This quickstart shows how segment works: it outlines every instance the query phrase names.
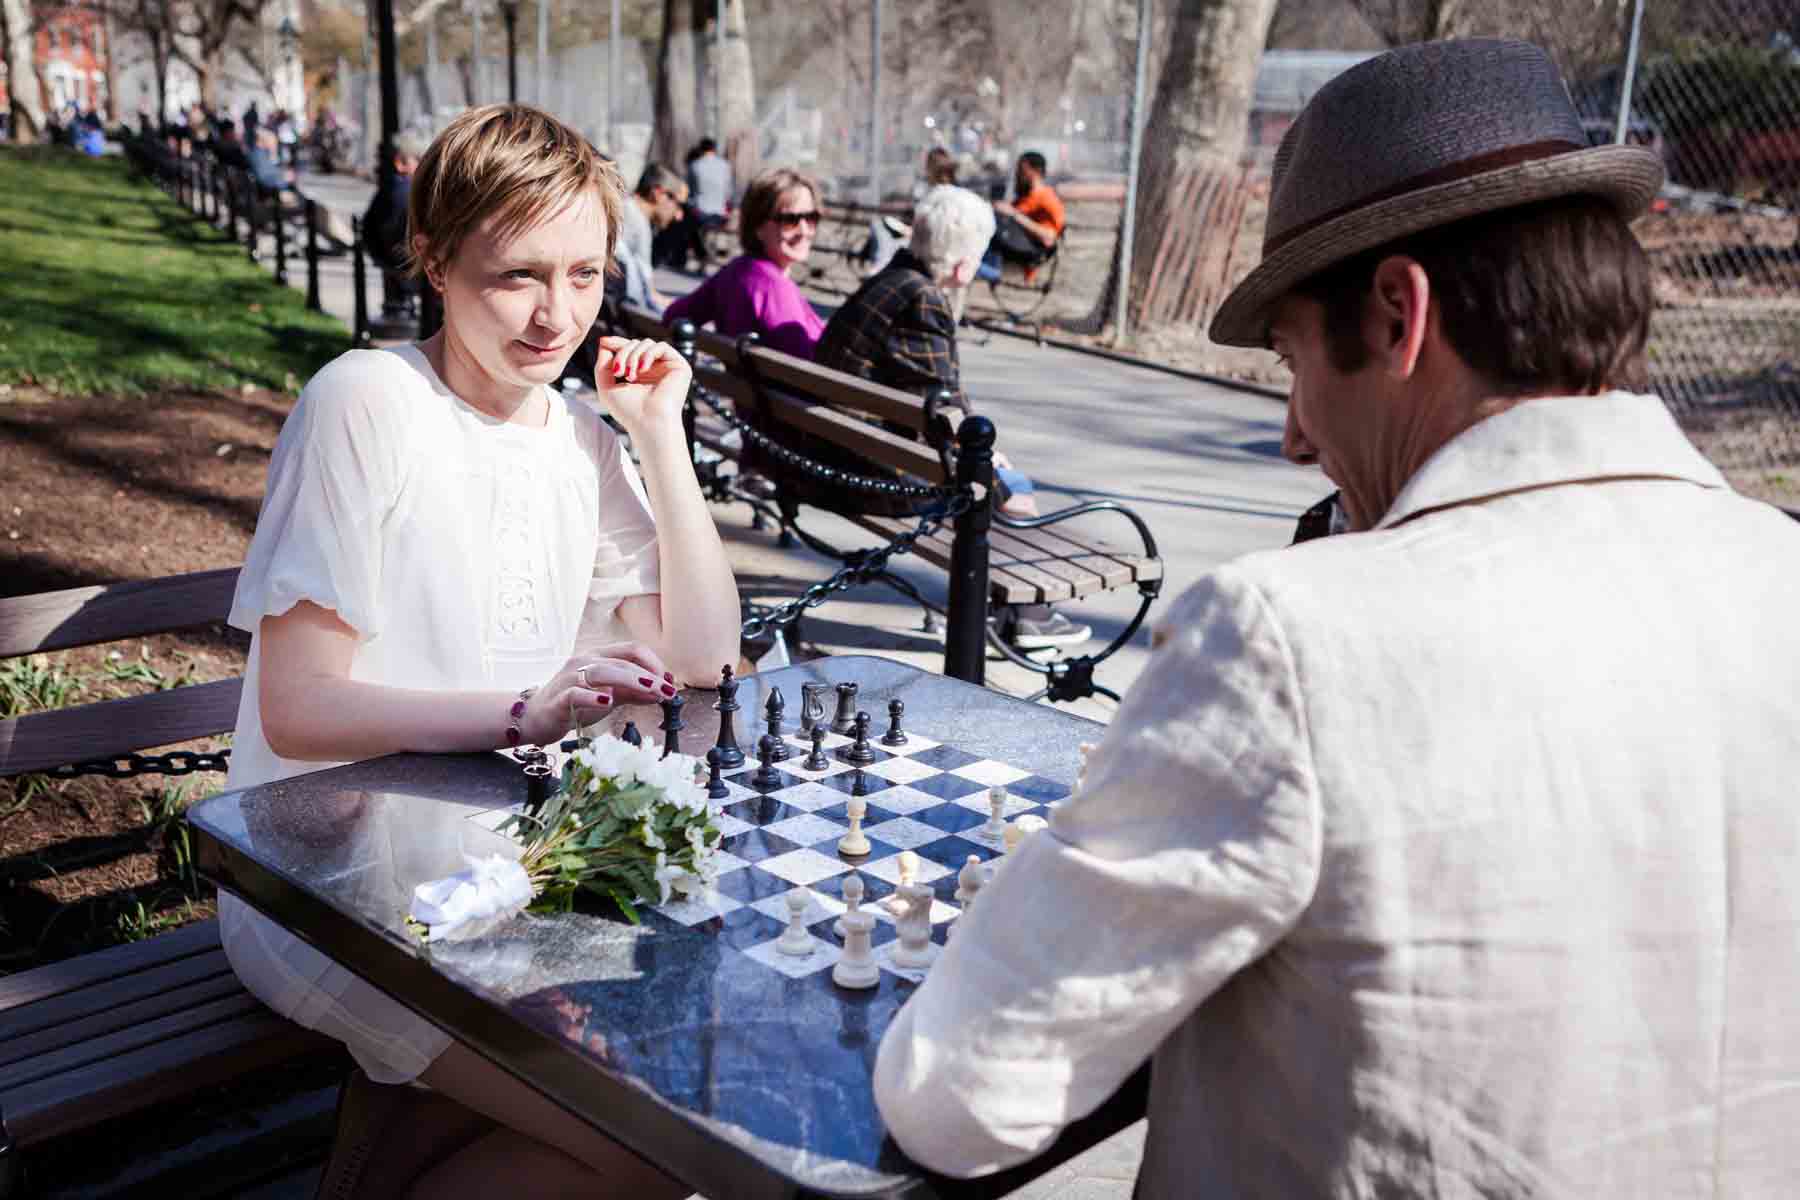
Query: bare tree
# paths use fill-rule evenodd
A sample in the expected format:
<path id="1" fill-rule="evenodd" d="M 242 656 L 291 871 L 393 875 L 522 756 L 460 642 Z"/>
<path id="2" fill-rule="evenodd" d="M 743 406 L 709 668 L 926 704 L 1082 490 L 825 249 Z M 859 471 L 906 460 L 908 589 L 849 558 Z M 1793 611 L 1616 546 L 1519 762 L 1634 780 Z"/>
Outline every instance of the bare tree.
<path id="1" fill-rule="evenodd" d="M 269 0 L 186 0 L 175 9 L 174 28 L 178 35 L 169 42 L 173 56 L 191 69 L 199 82 L 202 102 L 210 109 L 217 104 L 219 86 L 238 25 L 258 28 Z"/>
<path id="2" fill-rule="evenodd" d="M 35 62 L 35 20 L 29 0 L 0 0 L 0 36 L 5 48 L 13 141 L 34 142 L 45 128 L 44 86 Z"/>
<path id="3" fill-rule="evenodd" d="M 698 106 L 698 81 L 694 41 L 696 0 L 665 0 L 658 60 L 652 148 L 652 158 L 674 163 L 697 138 L 700 125 Z"/>

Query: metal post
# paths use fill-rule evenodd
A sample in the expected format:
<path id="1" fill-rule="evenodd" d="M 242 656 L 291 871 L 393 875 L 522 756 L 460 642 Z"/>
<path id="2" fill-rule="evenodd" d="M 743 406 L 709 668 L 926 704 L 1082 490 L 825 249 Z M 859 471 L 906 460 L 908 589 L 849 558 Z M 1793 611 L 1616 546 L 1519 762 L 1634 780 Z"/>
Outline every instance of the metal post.
<path id="1" fill-rule="evenodd" d="M 1150 46 L 1152 0 L 1138 0 L 1138 32 L 1125 201 L 1121 226 L 1117 281 L 1115 287 L 1115 340 L 1122 343 L 1129 335 L 1129 296 L 1132 278 L 1135 231 L 1135 213 L 1146 112 L 1147 63 Z"/>
<path id="2" fill-rule="evenodd" d="M 1635 0 L 1627 50 L 1627 57 L 1622 80 L 1615 134 L 1615 144 L 1624 144 L 1627 140 L 1630 115 L 1644 4 L 1642 0 Z"/>
<path id="3" fill-rule="evenodd" d="M 234 171 L 234 185 L 242 189 L 246 202 L 248 231 L 246 238 L 246 247 L 249 260 L 253 263 L 257 261 L 260 236 L 258 224 L 258 207 L 257 198 L 248 178 L 241 172 Z"/>
<path id="4" fill-rule="evenodd" d="M 400 113 L 397 50 L 393 0 L 377 0 L 377 31 L 380 74 L 381 116 L 381 140 L 378 152 L 378 189 L 382 195 L 393 195 L 396 177 L 394 165 Z"/>
<path id="5" fill-rule="evenodd" d="M 479 105 L 484 102 L 481 53 L 483 24 L 480 0 L 471 0 L 470 8 L 471 16 L 471 80 L 473 93 L 472 104 Z"/>
<path id="6" fill-rule="evenodd" d="M 611 0 L 608 52 L 609 61 L 607 91 L 607 123 L 609 147 L 615 155 L 620 153 L 617 137 L 618 116 L 617 101 L 619 93 L 618 79 L 621 68 L 620 42 L 622 31 L 620 0 Z"/>
<path id="7" fill-rule="evenodd" d="M 516 29 L 518 6 L 517 0 L 502 0 L 500 8 L 505 28 L 506 40 L 508 103 L 518 103 L 517 51 Z"/>
<path id="8" fill-rule="evenodd" d="M 956 519 L 950 566 L 944 674 L 978 685 L 985 683 L 985 644 L 988 610 L 989 545 L 988 538 L 992 507 L 992 460 L 996 431 L 991 421 L 977 414 L 964 419 L 958 428 L 958 455 L 956 482 L 961 488 L 979 487 L 982 493 L 970 509 Z"/>
<path id="9" fill-rule="evenodd" d="M 437 128 L 436 121 L 437 100 L 442 96 L 438 90 L 439 60 L 436 22 L 437 18 L 435 10 L 428 18 L 426 24 L 426 76 L 431 110 L 426 113 L 428 128 L 435 133 Z"/>
<path id="10" fill-rule="evenodd" d="M 369 344 L 366 289 L 366 275 L 361 217 L 352 216 L 353 243 L 352 248 L 353 288 L 353 348 L 360 348 Z"/>
<path id="11" fill-rule="evenodd" d="M 715 0 L 715 8 L 712 81 L 713 135 L 724 143 L 722 89 L 724 36 L 726 0 Z"/>
<path id="12" fill-rule="evenodd" d="M 534 101 L 538 107 L 548 109 L 550 101 L 547 84 L 548 72 L 549 0 L 536 0 L 536 47 Z"/>
<path id="13" fill-rule="evenodd" d="M 274 277 L 276 284 L 284 287 L 288 285 L 286 224 L 281 211 L 280 191 L 276 191 L 270 194 L 276 245 L 276 261 Z"/>
<path id="14" fill-rule="evenodd" d="M 883 0 L 873 0 L 871 11 L 871 88 L 869 118 L 868 172 L 870 194 L 869 203 L 875 207 L 880 207 L 882 196 L 880 185 L 882 50 L 882 18 Z"/>
<path id="15" fill-rule="evenodd" d="M 310 311 L 323 312 L 320 291 L 319 262 L 320 258 L 317 241 L 316 203 L 312 198 L 305 198 L 305 216 L 307 229 L 306 252 L 308 275 L 306 305 Z"/>

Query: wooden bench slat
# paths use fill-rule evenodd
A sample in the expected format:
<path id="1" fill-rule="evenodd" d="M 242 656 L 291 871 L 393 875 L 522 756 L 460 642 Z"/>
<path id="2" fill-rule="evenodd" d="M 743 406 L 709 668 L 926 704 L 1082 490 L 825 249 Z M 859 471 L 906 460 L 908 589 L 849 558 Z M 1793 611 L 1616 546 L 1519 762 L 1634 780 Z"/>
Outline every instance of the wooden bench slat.
<path id="1" fill-rule="evenodd" d="M 769 397 L 771 415 L 777 422 L 820 435 L 880 465 L 938 484 L 947 482 L 943 466 L 937 455 L 926 446 L 889 432 L 879 427 L 821 404 L 811 404 L 791 396 L 773 392 Z"/>
<path id="2" fill-rule="evenodd" d="M 1053 543 L 1044 543 L 1059 548 L 1066 546 L 1071 556 L 1087 556 L 1109 559 L 1123 567 L 1129 573 L 1121 578 L 1109 569 L 1105 572 L 1110 580 L 1118 580 L 1110 586 L 1121 586 L 1124 582 L 1162 578 L 1161 561 L 1122 547 L 1108 539 L 1092 535 L 1084 531 L 1078 534 L 1064 526 L 1046 526 L 1034 531 L 1010 530 L 1006 532 L 1017 534 L 1031 533 L 1041 538 L 1055 539 Z"/>
<path id="3" fill-rule="evenodd" d="M 0 978 L 0 1038 L 14 1036 L 5 1023 L 8 1011 L 25 1005 L 221 948 L 216 917 L 135 943 L 112 947 Z"/>
<path id="4" fill-rule="evenodd" d="M 995 525 L 994 532 L 1007 538 L 1009 552 L 1022 561 L 1029 562 L 1069 582 L 1074 595 L 1084 595 L 1129 583 L 1132 579 L 1129 567 L 1110 557 L 1081 544 L 1045 535 L 1044 530 L 1020 530 Z"/>
<path id="5" fill-rule="evenodd" d="M 990 538 L 989 587 L 990 603 L 996 605 L 1031 604 L 1047 603 L 1073 598 L 1073 593 L 1066 581 L 1025 563 L 1017 562 L 1008 555 L 1003 539 L 998 545 Z M 942 530 L 915 543 L 915 552 L 923 559 L 947 571 L 950 567 L 953 538 L 949 532 Z M 873 517 L 859 517 L 852 520 L 878 535 L 890 538 L 902 530 L 912 528 L 912 523 L 904 519 Z"/>
<path id="6" fill-rule="evenodd" d="M 237 567 L 164 578 L 71 589 L 0 599 L 0 659 L 169 632 L 226 619 L 236 586 Z"/>
<path id="7" fill-rule="evenodd" d="M 817 400 L 871 414 L 921 433 L 926 432 L 925 406 L 921 397 L 820 367 L 809 361 L 766 348 L 760 348 L 750 353 L 754 368 L 766 383 L 791 388 Z"/>
<path id="8" fill-rule="evenodd" d="M 754 391 L 748 382 L 732 375 L 720 368 L 702 365 L 694 369 L 694 377 L 697 384 L 712 393 L 748 405 L 754 403 Z M 700 411 L 704 413 L 706 409 L 702 407 Z"/>
<path id="9" fill-rule="evenodd" d="M 235 728 L 243 681 L 239 677 L 139 696 L 0 720 L 0 778 L 29 773 L 88 759 L 105 758 L 227 732 Z"/>
<path id="10" fill-rule="evenodd" d="M 138 1050 L 144 1047 L 262 1009 L 261 1002 L 240 986 L 233 992 L 102 1035 L 17 1060 L 0 1069 L 0 1097 L 5 1097 L 25 1086 Z"/>
<path id="11" fill-rule="evenodd" d="M 136 1027 L 160 1017 L 196 1008 L 210 1001 L 247 993 L 235 975 L 223 974 L 191 984 L 161 992 L 78 1019 L 58 1023 L 35 1032 L 0 1042 L 0 1068 L 122 1030 Z"/>
<path id="12" fill-rule="evenodd" d="M 42 1031 L 63 1023 L 83 1018 L 168 990 L 231 974 L 231 969 L 222 949 L 215 949 L 60 995 L 53 1003 L 38 1003 L 15 1008 L 0 1016 L 0 1042 Z"/>
<path id="13" fill-rule="evenodd" d="M 24 1086 L 4 1097 L 7 1128 L 21 1145 L 29 1146 L 94 1124 L 312 1050 L 328 1049 L 333 1042 L 263 1009 L 227 1021 Z"/>

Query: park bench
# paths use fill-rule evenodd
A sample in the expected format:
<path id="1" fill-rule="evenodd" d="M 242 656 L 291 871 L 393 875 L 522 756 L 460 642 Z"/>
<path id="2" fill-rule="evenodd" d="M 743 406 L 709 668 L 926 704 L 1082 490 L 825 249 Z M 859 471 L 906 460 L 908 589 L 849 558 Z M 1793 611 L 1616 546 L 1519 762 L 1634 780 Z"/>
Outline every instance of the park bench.
<path id="1" fill-rule="evenodd" d="M 214 920 L 128 945 L 112 948 L 0 978 L 0 1196 L 4 1196 L 22 1150 L 197 1090 L 332 1043 L 268 1011 L 241 987 L 225 959 Z M 29 774 L 127 773 L 148 767 L 174 773 L 223 769 L 224 756 L 181 751 L 151 758 L 138 752 L 229 731 L 236 725 L 241 678 L 0 720 L 0 778 Z M 223 621 L 228 613 L 238 571 L 225 570 L 0 599 L 0 659 L 159 634 Z"/>
<path id="2" fill-rule="evenodd" d="M 753 337 L 737 340 L 697 331 L 685 320 L 667 328 L 648 312 L 623 305 L 603 317 L 628 336 L 667 340 L 695 364 L 695 400 L 689 412 L 690 443 L 703 449 L 702 483 L 713 497 L 743 499 L 783 532 L 844 563 L 847 583 L 884 582 L 911 598 L 931 615 L 937 607 L 888 570 L 880 549 L 842 551 L 805 531 L 798 522 L 803 505 L 834 512 L 893 546 L 898 542 L 947 575 L 945 674 L 983 683 L 985 647 L 1046 678 L 1041 695 L 1060 701 L 1113 692 L 1093 681 L 1094 668 L 1134 637 L 1161 588 L 1162 565 L 1150 530 L 1132 510 L 1109 500 L 1079 504 L 1039 518 L 1018 521 L 997 512 L 992 505 L 992 424 L 978 415 L 952 430 L 950 413 L 959 413 L 946 393 L 926 398 L 879 385 L 756 345 Z M 1004 606 L 1060 603 L 1119 588 L 1135 588 L 1142 600 L 1135 615 L 1104 649 L 1095 654 L 1041 663 L 1006 644 L 989 615 Z M 901 504 L 903 489 L 967 490 L 974 499 L 968 511 L 919 533 L 921 504 Z M 1132 525 L 1142 549 L 1127 549 L 1065 526 L 1066 520 L 1105 511 Z M 844 482 L 845 476 L 861 476 L 879 486 L 859 489 Z M 769 481 L 764 492 L 745 486 L 752 473 Z M 738 473 L 728 478 L 719 469 L 724 461 L 736 462 Z"/>

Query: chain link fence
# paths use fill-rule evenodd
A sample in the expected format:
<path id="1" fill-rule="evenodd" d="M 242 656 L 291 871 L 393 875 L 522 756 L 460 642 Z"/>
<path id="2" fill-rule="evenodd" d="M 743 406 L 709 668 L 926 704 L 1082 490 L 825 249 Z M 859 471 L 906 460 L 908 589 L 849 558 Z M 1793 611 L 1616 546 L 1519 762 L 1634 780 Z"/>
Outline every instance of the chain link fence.
<path id="1" fill-rule="evenodd" d="M 999 199 L 1010 193 L 1012 162 L 1026 149 L 1043 153 L 1066 209 L 1067 231 L 1049 268 L 970 290 L 969 313 L 1081 340 L 1111 342 L 1113 272 L 1124 200 L 1138 39 L 1135 0 L 1076 0 L 1055 7 L 1025 0 L 825 0 L 797 7 L 766 0 L 620 0 L 619 43 L 609 37 L 611 0 L 581 7 L 546 0 L 541 54 L 534 5 L 517 5 L 517 97 L 552 109 L 613 154 L 631 178 L 655 149 L 676 168 L 681 144 L 732 124 L 735 103 L 749 132 L 719 139 L 747 172 L 758 164 L 794 165 L 819 178 L 832 201 L 810 265 L 813 286 L 840 294 L 857 286 L 875 200 L 900 213 L 924 187 L 924 154 L 936 146 L 954 155 L 958 182 Z M 1773 499 L 1800 504 L 1800 51 L 1800 4 L 1792 0 L 1498 0 L 1475 13 L 1425 0 L 1278 0 L 1254 86 L 1241 170 L 1193 191 L 1175 217 L 1133 243 L 1153 270 L 1139 276 L 1132 307 L 1150 315 L 1127 349 L 1170 364 L 1279 386 L 1283 375 L 1267 355 L 1208 345 L 1202 332 L 1214 306 L 1258 258 L 1272 153 L 1300 107 L 1331 77 L 1390 45 L 1440 35 L 1517 35 L 1547 46 L 1562 65 L 1592 142 L 1623 136 L 1662 155 L 1670 186 L 1638 230 L 1654 264 L 1657 303 L 1650 350 L 1653 385 L 1697 443 L 1742 488 Z M 466 3 L 410 25 L 400 44 L 402 124 L 430 134 L 467 105 L 507 98 L 508 76 L 500 5 L 478 18 Z M 1154 97 L 1181 0 L 1152 0 L 1145 97 Z M 365 131 L 378 125 L 374 78 L 345 64 L 338 102 Z M 656 85 L 662 61 L 676 64 L 682 137 L 656 138 Z M 664 23 L 676 9 L 683 32 L 665 40 Z M 732 64 L 747 45 L 748 72 L 736 77 Z M 1181 135 L 1151 126 L 1148 141 Z"/>

